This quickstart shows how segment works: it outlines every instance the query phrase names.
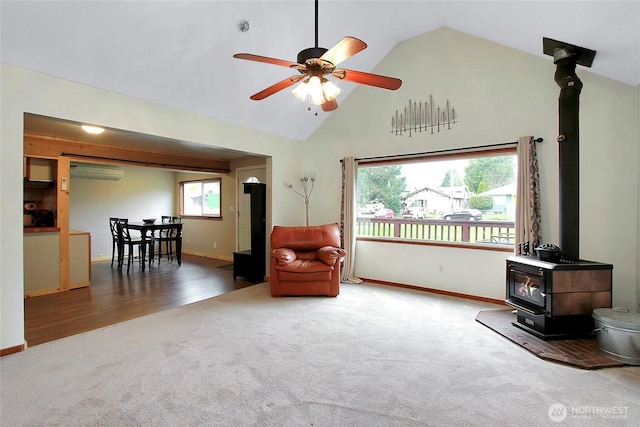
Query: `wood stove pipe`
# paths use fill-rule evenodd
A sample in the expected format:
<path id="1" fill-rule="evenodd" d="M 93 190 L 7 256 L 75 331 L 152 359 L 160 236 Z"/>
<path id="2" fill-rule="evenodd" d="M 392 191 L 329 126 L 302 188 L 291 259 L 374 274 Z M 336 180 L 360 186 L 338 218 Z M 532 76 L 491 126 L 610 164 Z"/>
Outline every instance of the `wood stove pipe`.
<path id="1" fill-rule="evenodd" d="M 543 37 L 543 52 L 552 56 L 557 67 L 554 79 L 560 88 L 559 103 L 558 131 L 559 155 L 559 228 L 560 246 L 564 253 L 564 259 L 579 260 L 579 171 L 579 98 L 583 85 L 575 72 L 576 64 L 590 67 L 596 52 L 588 49 Z"/>
<path id="2" fill-rule="evenodd" d="M 558 127 L 559 161 L 559 228 L 560 246 L 564 252 L 565 258 L 572 260 L 579 260 L 579 121 L 579 99 L 583 84 L 575 73 L 576 59 L 574 54 L 567 54 L 554 61 L 558 66 L 553 80 L 560 86 Z"/>

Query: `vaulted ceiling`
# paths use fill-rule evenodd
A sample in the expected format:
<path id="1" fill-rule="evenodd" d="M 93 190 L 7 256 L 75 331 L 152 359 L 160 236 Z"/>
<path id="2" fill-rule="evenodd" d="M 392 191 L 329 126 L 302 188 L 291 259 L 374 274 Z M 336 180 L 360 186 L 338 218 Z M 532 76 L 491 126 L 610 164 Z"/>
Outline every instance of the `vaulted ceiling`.
<path id="1" fill-rule="evenodd" d="M 249 96 L 293 74 L 292 70 L 274 65 L 233 59 L 233 53 L 244 52 L 294 61 L 299 50 L 314 46 L 314 4 L 313 0 L 273 1 L 4 1 L 0 2 L 1 34 L 0 58 L 3 62 L 83 84 L 197 113 L 301 141 L 307 139 L 329 114 L 340 114 L 340 108 L 330 113 L 320 111 L 316 117 L 286 89 L 259 102 L 250 100 Z M 340 65 L 345 68 L 370 72 L 401 41 L 445 26 L 543 57 L 542 38 L 547 37 L 598 51 L 590 71 L 633 86 L 640 84 L 640 1 L 347 1 L 319 0 L 319 46 L 329 48 L 347 34 L 364 40 L 369 47 Z M 343 89 L 337 101 L 343 101 L 357 85 L 342 81 L 337 83 Z M 242 21 L 248 22 L 248 31 L 240 31 Z"/>

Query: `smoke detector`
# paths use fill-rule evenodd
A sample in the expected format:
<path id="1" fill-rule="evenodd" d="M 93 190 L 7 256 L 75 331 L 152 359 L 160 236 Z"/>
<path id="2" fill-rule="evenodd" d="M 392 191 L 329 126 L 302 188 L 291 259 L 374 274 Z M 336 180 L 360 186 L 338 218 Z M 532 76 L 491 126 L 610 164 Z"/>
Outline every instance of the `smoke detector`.
<path id="1" fill-rule="evenodd" d="M 240 32 L 245 32 L 249 31 L 249 21 L 244 19 L 238 22 L 237 27 Z"/>

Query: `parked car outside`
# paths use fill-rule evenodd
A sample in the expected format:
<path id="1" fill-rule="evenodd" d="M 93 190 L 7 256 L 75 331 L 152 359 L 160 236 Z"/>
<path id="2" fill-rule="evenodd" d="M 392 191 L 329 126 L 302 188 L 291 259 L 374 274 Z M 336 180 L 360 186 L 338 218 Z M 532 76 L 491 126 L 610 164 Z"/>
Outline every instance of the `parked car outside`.
<path id="1" fill-rule="evenodd" d="M 423 207 L 411 207 L 407 209 L 406 209 L 403 214 L 403 218 L 422 219 L 426 218 L 426 214 Z"/>
<path id="2" fill-rule="evenodd" d="M 359 215 L 363 216 L 367 216 L 372 215 L 376 212 L 384 207 L 385 206 L 381 203 L 369 203 L 359 209 Z"/>
<path id="3" fill-rule="evenodd" d="M 396 215 L 395 214 L 393 210 L 388 208 L 384 208 L 379 210 L 374 213 L 374 218 L 392 218 Z"/>
<path id="4" fill-rule="evenodd" d="M 482 220 L 483 217 L 482 212 L 476 209 L 465 209 L 463 210 L 459 210 L 445 214 L 443 217 L 446 220 L 467 220 L 469 221 Z"/>

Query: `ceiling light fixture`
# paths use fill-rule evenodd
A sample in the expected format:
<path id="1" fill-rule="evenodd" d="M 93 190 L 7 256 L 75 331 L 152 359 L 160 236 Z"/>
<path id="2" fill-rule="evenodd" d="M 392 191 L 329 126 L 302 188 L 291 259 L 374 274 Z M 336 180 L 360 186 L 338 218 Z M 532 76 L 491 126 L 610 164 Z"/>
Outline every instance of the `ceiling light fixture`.
<path id="1" fill-rule="evenodd" d="M 104 132 L 106 130 L 105 129 L 100 127 L 89 125 L 81 125 L 81 128 L 86 132 L 90 134 L 98 135 Z"/>
<path id="2" fill-rule="evenodd" d="M 329 101 L 334 101 L 341 91 L 335 84 L 325 78 L 316 76 L 313 76 L 302 82 L 291 91 L 300 101 L 305 102 L 308 96 L 310 99 L 310 103 L 314 105 L 321 105 Z"/>

